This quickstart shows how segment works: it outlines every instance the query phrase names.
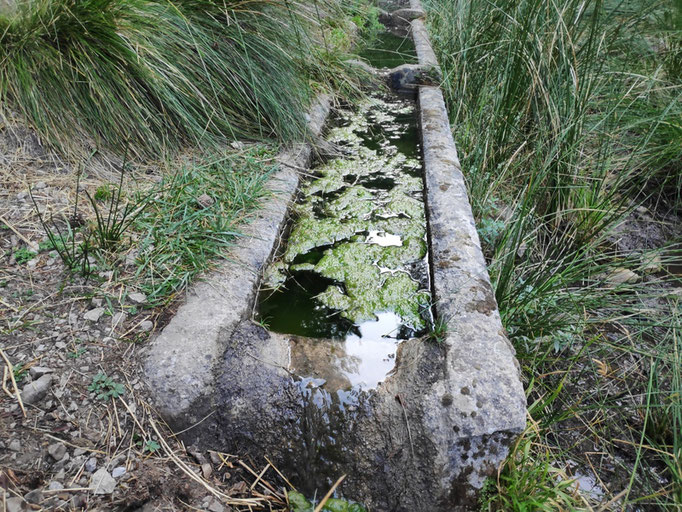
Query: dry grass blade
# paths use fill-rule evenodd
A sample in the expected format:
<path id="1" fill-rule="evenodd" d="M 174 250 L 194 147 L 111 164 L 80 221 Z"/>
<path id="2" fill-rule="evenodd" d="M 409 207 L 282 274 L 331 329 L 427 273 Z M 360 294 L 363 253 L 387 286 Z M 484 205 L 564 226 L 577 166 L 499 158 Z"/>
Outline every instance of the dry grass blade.
<path id="1" fill-rule="evenodd" d="M 336 489 L 343 481 L 346 477 L 346 475 L 342 475 L 335 483 L 326 494 L 315 509 L 314 512 L 320 512 L 326 503 L 332 495 Z"/>
<path id="2" fill-rule="evenodd" d="M 0 355 L 4 360 L 8 369 L 9 376 L 15 391 L 15 396 L 22 411 L 24 417 L 26 417 L 26 413 L 21 396 L 20 392 L 17 385 L 14 375 L 14 368 L 13 366 L 3 351 L 0 348 Z M 3 389 L 6 389 L 4 382 L 3 378 Z"/>
<path id="3" fill-rule="evenodd" d="M 193 480 L 201 485 L 212 494 L 224 503 L 228 505 L 243 506 L 252 506 L 259 507 L 264 505 L 264 500 L 255 498 L 233 498 L 211 486 L 207 481 L 200 477 L 183 461 L 179 458 L 167 443 L 164 438 L 153 419 L 149 416 L 149 423 L 157 436 L 159 443 L 168 457 L 174 462 L 181 471 Z"/>

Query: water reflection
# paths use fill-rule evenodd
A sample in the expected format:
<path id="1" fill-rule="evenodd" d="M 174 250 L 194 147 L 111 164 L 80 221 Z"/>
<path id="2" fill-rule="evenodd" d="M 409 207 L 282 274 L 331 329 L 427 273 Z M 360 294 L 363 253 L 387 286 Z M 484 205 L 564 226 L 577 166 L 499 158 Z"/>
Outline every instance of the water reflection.
<path id="1" fill-rule="evenodd" d="M 324 340 L 295 337 L 291 339 L 291 371 L 307 379 L 306 386 L 324 387 L 328 392 L 358 390 L 370 390 L 376 388 L 393 369 L 399 341 L 401 318 L 393 312 L 382 312 L 377 314 L 377 320 L 364 322 L 359 325 L 342 340 Z"/>

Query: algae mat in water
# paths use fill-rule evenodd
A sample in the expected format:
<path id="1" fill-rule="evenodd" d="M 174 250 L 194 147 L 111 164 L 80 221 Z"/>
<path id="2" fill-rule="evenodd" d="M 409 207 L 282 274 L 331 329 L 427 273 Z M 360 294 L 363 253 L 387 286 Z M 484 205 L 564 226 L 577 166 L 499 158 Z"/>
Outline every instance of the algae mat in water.
<path id="1" fill-rule="evenodd" d="M 266 273 L 260 307 L 260 317 L 275 331 L 314 337 L 337 337 L 345 335 L 352 326 L 375 320 L 379 312 L 394 312 L 402 320 L 394 337 L 406 338 L 425 328 L 429 301 L 426 266 L 426 224 L 423 200 L 423 184 L 413 103 L 394 97 L 386 98 L 376 95 L 365 102 L 354 112 L 342 111 L 326 139 L 340 149 L 340 155 L 315 168 L 316 178 L 303 187 L 302 198 L 295 207 L 295 219 L 285 251 Z"/>

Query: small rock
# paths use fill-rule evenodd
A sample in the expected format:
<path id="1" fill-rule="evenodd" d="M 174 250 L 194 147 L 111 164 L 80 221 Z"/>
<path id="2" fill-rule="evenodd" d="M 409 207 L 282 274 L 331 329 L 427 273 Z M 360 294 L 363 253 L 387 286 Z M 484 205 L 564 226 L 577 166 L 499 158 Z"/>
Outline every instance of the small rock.
<path id="1" fill-rule="evenodd" d="M 11 441 L 8 447 L 10 449 L 9 450 L 17 452 L 21 451 L 21 445 L 20 441 L 15 439 L 16 440 Z"/>
<path id="2" fill-rule="evenodd" d="M 90 482 L 90 486 L 94 488 L 94 494 L 98 495 L 109 494 L 113 493 L 116 486 L 116 480 L 109 474 L 105 468 L 101 468 L 92 475 Z"/>
<path id="3" fill-rule="evenodd" d="M 144 332 L 148 332 L 152 330 L 154 325 L 152 321 L 148 320 L 145 320 L 139 324 L 139 327 L 140 331 Z"/>
<path id="4" fill-rule="evenodd" d="M 86 495 L 82 494 L 80 494 L 75 496 L 72 500 L 71 506 L 76 510 L 81 509 L 87 509 L 87 499 Z"/>
<path id="5" fill-rule="evenodd" d="M 644 257 L 641 266 L 641 270 L 646 273 L 654 273 L 659 272 L 663 270 L 663 265 L 661 257 L 658 253 L 654 255 L 648 255 Z"/>
<path id="6" fill-rule="evenodd" d="M 32 378 L 36 379 L 46 374 L 54 372 L 54 370 L 50 368 L 41 366 L 33 366 L 29 368 L 29 373 Z"/>
<path id="7" fill-rule="evenodd" d="M 98 307 L 90 310 L 83 315 L 84 319 L 87 320 L 94 322 L 97 322 L 103 314 L 104 312 L 104 308 L 102 307 Z"/>
<path id="8" fill-rule="evenodd" d="M 144 293 L 138 292 L 134 292 L 127 295 L 130 300 L 130 301 L 136 304 L 142 304 L 146 303 L 147 299 L 146 295 Z"/>
<path id="9" fill-rule="evenodd" d="M 86 449 L 82 448 L 79 447 L 79 448 L 74 449 L 74 457 L 77 457 L 85 454 L 87 451 Z"/>
<path id="10" fill-rule="evenodd" d="M 38 190 L 39 190 L 43 189 L 47 187 L 46 183 L 42 181 L 40 181 L 33 186 L 33 189 Z"/>
<path id="11" fill-rule="evenodd" d="M 44 398 L 52 383 L 52 374 L 47 374 L 34 381 L 24 387 L 22 391 L 21 397 L 24 404 L 32 404 L 37 402 Z"/>
<path id="12" fill-rule="evenodd" d="M 63 458 L 66 453 L 67 449 L 65 445 L 61 443 L 55 443 L 48 446 L 48 452 L 55 461 L 59 461 Z"/>
<path id="13" fill-rule="evenodd" d="M 14 497 L 6 500 L 5 505 L 7 512 L 21 512 L 25 510 L 24 503 L 23 499 L 18 497 Z"/>
<path id="14" fill-rule="evenodd" d="M 637 282 L 641 279 L 636 273 L 628 269 L 624 268 L 617 268 L 610 273 L 606 278 L 606 281 L 610 284 L 614 285 L 618 285 Z"/>
<path id="15" fill-rule="evenodd" d="M 112 477 L 114 478 L 118 478 L 122 476 L 126 473 L 126 468 L 123 466 L 118 466 L 112 470 Z"/>
<path id="16" fill-rule="evenodd" d="M 55 347 L 60 350 L 67 348 L 67 343 L 60 341 L 59 341 L 55 343 Z"/>
<path id="17" fill-rule="evenodd" d="M 125 312 L 118 312 L 112 316 L 112 329 L 115 329 L 120 326 L 125 322 L 127 316 Z"/>
<path id="18" fill-rule="evenodd" d="M 207 194 L 204 193 L 196 198 L 197 203 L 203 208 L 207 208 L 211 206 L 214 202 L 214 199 Z"/>
<path id="19" fill-rule="evenodd" d="M 214 498 L 209 502 L 208 506 L 208 510 L 211 512 L 225 512 L 225 507 L 215 498 Z"/>
<path id="20" fill-rule="evenodd" d="M 93 297 L 91 300 L 92 305 L 96 307 L 101 307 L 103 304 L 103 299 L 99 297 Z"/>
<path id="21" fill-rule="evenodd" d="M 208 479 L 211 475 L 213 470 L 211 465 L 209 463 L 205 463 L 201 465 L 201 467 L 202 473 L 205 479 Z"/>
<path id="22" fill-rule="evenodd" d="M 95 471 L 97 467 L 97 460 L 95 457 L 91 457 L 85 464 L 85 470 L 91 473 L 95 472 Z"/>
<path id="23" fill-rule="evenodd" d="M 35 489 L 30 491 L 24 495 L 24 499 L 28 502 L 32 504 L 38 504 L 43 501 L 43 494 L 41 490 L 39 489 Z"/>
<path id="24" fill-rule="evenodd" d="M 64 489 L 64 485 L 60 482 L 56 481 L 52 481 L 48 486 L 48 489 L 52 491 L 56 491 Z"/>

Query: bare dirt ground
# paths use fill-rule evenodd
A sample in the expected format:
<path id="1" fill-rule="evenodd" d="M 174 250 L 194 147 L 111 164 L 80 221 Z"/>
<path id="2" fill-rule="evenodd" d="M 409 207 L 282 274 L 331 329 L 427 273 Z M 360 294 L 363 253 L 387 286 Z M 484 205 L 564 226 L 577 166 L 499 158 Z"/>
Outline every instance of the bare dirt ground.
<path id="1" fill-rule="evenodd" d="M 87 279 L 66 270 L 56 251 L 50 249 L 28 190 L 30 185 L 39 208 L 59 215 L 72 209 L 75 191 L 75 172 L 41 145 L 29 131 L 11 131 L 0 128 L 0 373 L 3 382 L 0 398 L 0 510 L 12 512 L 31 510 L 207 510 L 212 511 L 282 509 L 286 499 L 281 488 L 267 482 L 278 476 L 265 461 L 244 461 L 233 455 L 214 452 L 200 452 L 177 441 L 147 401 L 145 385 L 140 369 L 140 350 L 146 339 L 162 326 L 172 311 L 145 307 L 146 296 L 129 288 L 124 276 L 135 272 L 134 260 L 123 259 L 116 279 L 110 271 L 99 272 Z M 86 170 L 80 186 L 92 190 L 114 178 L 105 166 Z M 147 172 L 145 180 L 159 179 L 154 172 Z"/>

